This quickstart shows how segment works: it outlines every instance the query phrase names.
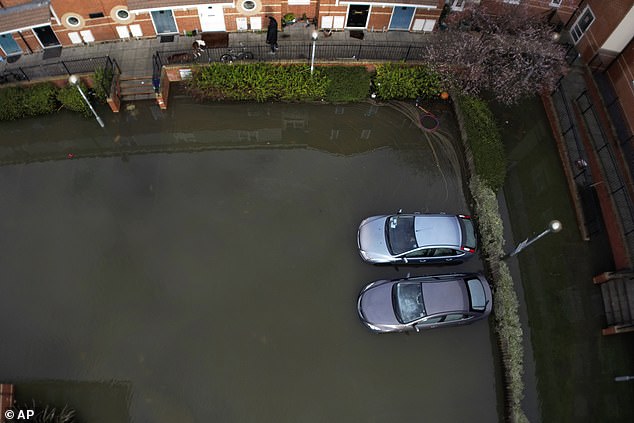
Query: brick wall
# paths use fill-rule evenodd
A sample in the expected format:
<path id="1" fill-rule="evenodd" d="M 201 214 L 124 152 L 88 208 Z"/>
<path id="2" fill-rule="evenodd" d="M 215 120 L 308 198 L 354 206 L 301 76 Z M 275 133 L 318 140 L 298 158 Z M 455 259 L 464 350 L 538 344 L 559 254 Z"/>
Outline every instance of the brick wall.
<path id="1" fill-rule="evenodd" d="M 377 31 L 387 30 L 389 26 L 390 21 L 393 10 L 393 7 L 388 7 L 372 6 L 370 14 L 368 21 L 367 29 Z"/>

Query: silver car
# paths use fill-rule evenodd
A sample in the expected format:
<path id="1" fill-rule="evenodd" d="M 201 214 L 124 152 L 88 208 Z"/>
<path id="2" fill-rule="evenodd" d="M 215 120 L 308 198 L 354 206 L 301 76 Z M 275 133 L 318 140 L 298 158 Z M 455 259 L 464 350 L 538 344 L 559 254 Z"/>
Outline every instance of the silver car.
<path id="1" fill-rule="evenodd" d="M 367 285 L 359 294 L 357 308 L 362 322 L 371 330 L 377 333 L 402 332 L 467 324 L 486 318 L 491 313 L 492 303 L 491 290 L 487 281 L 482 274 L 453 274 L 447 275 L 426 276 L 393 280 L 380 280 Z"/>
<path id="2" fill-rule="evenodd" d="M 408 214 L 399 213 L 392 215 L 383 215 L 370 217 L 362 221 L 359 227 L 357 237 L 359 252 L 364 260 L 371 263 L 401 263 L 410 264 L 433 263 L 446 263 L 465 260 L 473 256 L 477 247 L 474 227 L 469 215 L 423 214 L 418 213 Z"/>

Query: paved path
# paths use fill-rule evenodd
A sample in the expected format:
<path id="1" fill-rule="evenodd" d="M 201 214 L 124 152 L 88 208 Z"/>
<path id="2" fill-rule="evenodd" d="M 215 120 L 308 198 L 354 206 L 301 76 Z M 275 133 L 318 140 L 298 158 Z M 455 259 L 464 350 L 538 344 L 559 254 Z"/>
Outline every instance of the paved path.
<path id="1" fill-rule="evenodd" d="M 144 76 L 152 74 L 152 64 L 151 57 L 157 51 L 165 52 L 189 50 L 194 40 L 201 38 L 178 35 L 173 42 L 161 43 L 159 38 L 148 38 L 98 43 L 78 46 L 64 47 L 61 52 L 61 56 L 48 59 L 43 59 L 43 52 L 38 52 L 22 56 L 17 62 L 9 64 L 3 61 L 0 65 L 0 70 L 51 63 L 68 60 L 105 56 L 110 56 L 118 62 L 124 75 L 133 76 Z M 433 36 L 432 34 L 401 32 L 397 31 L 387 32 L 379 32 L 363 31 L 363 41 L 350 36 L 350 31 L 333 32 L 330 37 L 324 37 L 323 33 L 319 31 L 318 43 L 324 43 L 343 42 L 351 44 L 396 43 L 420 43 Z M 305 26 L 301 24 L 295 24 L 279 33 L 279 45 L 282 50 L 286 43 L 309 41 L 314 28 Z M 247 46 L 265 46 L 266 33 L 241 32 L 243 33 L 229 33 L 229 46 L 238 46 L 242 43 Z"/>

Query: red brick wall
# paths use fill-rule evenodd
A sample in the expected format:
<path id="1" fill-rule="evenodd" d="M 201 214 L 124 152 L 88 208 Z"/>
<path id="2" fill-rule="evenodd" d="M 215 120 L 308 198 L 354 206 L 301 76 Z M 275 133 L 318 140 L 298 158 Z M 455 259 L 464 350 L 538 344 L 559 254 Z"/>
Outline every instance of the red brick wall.
<path id="1" fill-rule="evenodd" d="M 577 49 L 586 62 L 590 62 L 599 49 L 629 10 L 632 6 L 632 0 L 612 0 L 608 1 L 600 0 L 587 0 L 586 4 L 590 7 L 595 17 L 595 19 L 588 30 L 577 44 Z M 575 23 L 578 17 L 585 9 L 585 5 L 581 6 L 570 22 L 571 25 Z"/>
<path id="2" fill-rule="evenodd" d="M 368 30 L 380 31 L 388 29 L 391 17 L 393 11 L 393 7 L 388 7 L 372 6 L 369 17 L 367 27 Z"/>

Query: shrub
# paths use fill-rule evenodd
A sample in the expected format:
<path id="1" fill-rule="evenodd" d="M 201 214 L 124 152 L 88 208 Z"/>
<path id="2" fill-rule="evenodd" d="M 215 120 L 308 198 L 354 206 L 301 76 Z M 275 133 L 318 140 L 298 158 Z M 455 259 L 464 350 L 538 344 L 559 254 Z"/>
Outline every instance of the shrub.
<path id="1" fill-rule="evenodd" d="M 328 82 L 325 74 L 317 68 L 312 76 L 308 65 L 292 65 L 284 66 L 259 63 L 253 64 L 235 64 L 230 66 L 223 64 L 212 64 L 196 71 L 190 83 L 190 89 L 196 94 L 204 99 L 219 100 L 249 100 L 261 102 L 273 100 L 292 101 L 324 99 Z"/>
<path id="2" fill-rule="evenodd" d="M 441 76 L 427 66 L 412 66 L 401 64 L 386 63 L 386 64 L 377 65 L 374 83 L 378 98 L 385 100 L 398 99 L 414 99 L 418 97 L 437 97 L 441 91 Z"/>
<path id="3" fill-rule="evenodd" d="M 55 96 L 57 89 L 53 84 L 46 83 L 24 87 L 11 87 L 0 90 L 0 103 L 2 106 L 0 109 L 0 120 L 11 120 L 45 114 L 51 113 L 55 111 L 57 107 L 56 96 Z"/>
<path id="4" fill-rule="evenodd" d="M 507 408 L 511 422 L 528 422 L 521 406 L 521 402 L 523 397 L 524 385 L 522 377 L 524 372 L 523 361 L 524 350 L 522 342 L 523 332 L 519 316 L 519 302 L 507 264 L 502 259 L 504 254 L 503 247 L 503 227 L 495 194 L 477 175 L 471 178 L 470 191 L 475 203 L 475 209 L 481 241 L 481 249 L 484 254 L 491 276 L 490 280 L 494 291 L 494 302 L 495 328 L 502 353 L 502 361 L 504 369 Z"/>
<path id="5" fill-rule="evenodd" d="M 97 98 L 100 102 L 105 102 L 109 95 L 109 92 L 113 77 L 113 73 L 111 68 L 100 67 L 96 69 L 94 73 L 94 91 Z"/>
<path id="6" fill-rule="evenodd" d="M 44 83 L 25 88 L 23 98 L 24 116 L 34 116 L 51 113 L 57 109 L 56 93 L 57 89 L 54 85 L 48 83 Z"/>
<path id="7" fill-rule="evenodd" d="M 475 97 L 465 96 L 458 96 L 456 99 L 462 111 L 467 139 L 472 151 L 476 172 L 486 185 L 496 192 L 502 187 L 506 174 L 506 158 L 502 141 L 492 113 L 485 101 Z"/>
<path id="8" fill-rule="evenodd" d="M 370 86 L 371 74 L 367 71 L 365 67 L 353 66 L 326 66 L 319 69 L 325 73 L 328 81 L 325 97 L 326 100 L 332 102 L 349 102 L 362 101 L 368 97 Z"/>
<path id="9" fill-rule="evenodd" d="M 0 107 L 0 120 L 14 120 L 24 116 L 23 106 L 24 102 L 24 89 L 17 87 L 8 87 L 0 90 L 0 103 L 3 107 Z"/>
<path id="10" fill-rule="evenodd" d="M 91 113 L 89 108 L 85 103 L 81 95 L 78 91 L 75 86 L 68 85 L 58 90 L 57 98 L 63 107 L 69 110 L 82 113 L 85 116 L 90 116 Z M 86 92 L 86 87 L 82 84 L 80 84 L 81 88 Z"/>

